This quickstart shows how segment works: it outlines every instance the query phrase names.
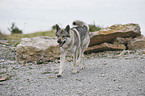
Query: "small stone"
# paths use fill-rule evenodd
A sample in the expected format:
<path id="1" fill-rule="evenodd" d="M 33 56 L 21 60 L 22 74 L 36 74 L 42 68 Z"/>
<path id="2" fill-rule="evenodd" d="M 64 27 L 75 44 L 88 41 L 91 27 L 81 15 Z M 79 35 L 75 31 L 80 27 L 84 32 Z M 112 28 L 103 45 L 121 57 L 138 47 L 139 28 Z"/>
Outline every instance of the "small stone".
<path id="1" fill-rule="evenodd" d="M 0 62 L 4 62 L 6 60 L 2 59 L 1 58 Z"/>
<path id="2" fill-rule="evenodd" d="M 2 76 L 0 79 L 0 82 L 4 81 L 9 80 L 11 76 L 8 75 L 4 75 L 6 76 Z"/>
<path id="3" fill-rule="evenodd" d="M 102 64 L 105 65 L 107 65 L 107 63 Z"/>
<path id="4" fill-rule="evenodd" d="M 17 51 L 16 50 L 15 51 L 16 47 L 9 47 L 9 49 L 13 52 Z"/>
<path id="5" fill-rule="evenodd" d="M 100 89 L 95 89 L 96 92 L 100 91 Z"/>
<path id="6" fill-rule="evenodd" d="M 113 78 L 113 81 L 116 81 L 116 78 Z"/>
<path id="7" fill-rule="evenodd" d="M 48 71 L 46 72 L 42 72 L 42 74 L 48 74 L 52 73 Z"/>
<path id="8" fill-rule="evenodd" d="M 102 77 L 103 77 L 106 75 L 104 74 L 99 75 Z"/>
<path id="9" fill-rule="evenodd" d="M 119 89 L 123 88 L 121 87 L 123 86 L 118 86 Z"/>
<path id="10" fill-rule="evenodd" d="M 49 78 L 53 78 L 53 76 L 49 76 Z"/>
<path id="11" fill-rule="evenodd" d="M 138 90 L 141 90 L 141 88 L 138 88 Z"/>

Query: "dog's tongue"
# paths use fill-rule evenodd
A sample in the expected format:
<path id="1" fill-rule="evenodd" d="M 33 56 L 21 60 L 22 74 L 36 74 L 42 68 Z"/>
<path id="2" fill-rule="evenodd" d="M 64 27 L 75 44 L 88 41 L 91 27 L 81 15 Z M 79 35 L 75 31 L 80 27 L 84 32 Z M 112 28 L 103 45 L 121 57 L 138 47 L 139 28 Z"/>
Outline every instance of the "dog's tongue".
<path id="1" fill-rule="evenodd" d="M 59 43 L 59 47 L 61 47 L 63 43 Z"/>

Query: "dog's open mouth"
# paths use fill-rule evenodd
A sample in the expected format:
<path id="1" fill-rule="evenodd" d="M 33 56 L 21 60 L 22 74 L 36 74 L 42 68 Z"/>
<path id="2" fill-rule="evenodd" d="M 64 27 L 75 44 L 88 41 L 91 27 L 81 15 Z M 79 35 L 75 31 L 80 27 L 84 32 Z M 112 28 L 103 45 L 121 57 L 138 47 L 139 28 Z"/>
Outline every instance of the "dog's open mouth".
<path id="1" fill-rule="evenodd" d="M 66 41 L 62 41 L 64 42 L 59 43 L 59 47 L 62 47 L 63 45 Z"/>

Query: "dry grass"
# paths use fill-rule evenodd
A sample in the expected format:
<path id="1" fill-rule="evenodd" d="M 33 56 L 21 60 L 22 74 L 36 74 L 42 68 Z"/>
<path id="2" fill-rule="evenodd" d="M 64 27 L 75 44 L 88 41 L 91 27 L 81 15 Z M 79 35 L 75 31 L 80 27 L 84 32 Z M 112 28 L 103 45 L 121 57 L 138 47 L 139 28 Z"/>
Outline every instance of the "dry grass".
<path id="1" fill-rule="evenodd" d="M 51 31 L 47 31 L 39 32 L 28 34 L 14 34 L 8 35 L 7 34 L 6 39 L 11 40 L 20 40 L 22 38 L 30 38 L 40 36 L 44 36 L 55 37 L 55 31 L 53 30 Z"/>

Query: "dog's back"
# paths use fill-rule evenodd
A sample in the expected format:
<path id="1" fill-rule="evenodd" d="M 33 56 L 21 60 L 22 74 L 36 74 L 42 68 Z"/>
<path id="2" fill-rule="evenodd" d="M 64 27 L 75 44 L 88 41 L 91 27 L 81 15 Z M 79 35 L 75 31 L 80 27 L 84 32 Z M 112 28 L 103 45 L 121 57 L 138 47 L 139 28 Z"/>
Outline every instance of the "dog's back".
<path id="1" fill-rule="evenodd" d="M 83 48 L 84 44 L 85 46 L 87 42 L 87 46 L 90 41 L 89 32 L 89 28 L 87 24 L 82 21 L 78 20 L 75 20 L 73 23 L 74 27 L 71 29 L 77 32 L 76 33 L 78 32 L 77 36 L 78 34 L 79 36 L 80 40 L 80 44 Z"/>

